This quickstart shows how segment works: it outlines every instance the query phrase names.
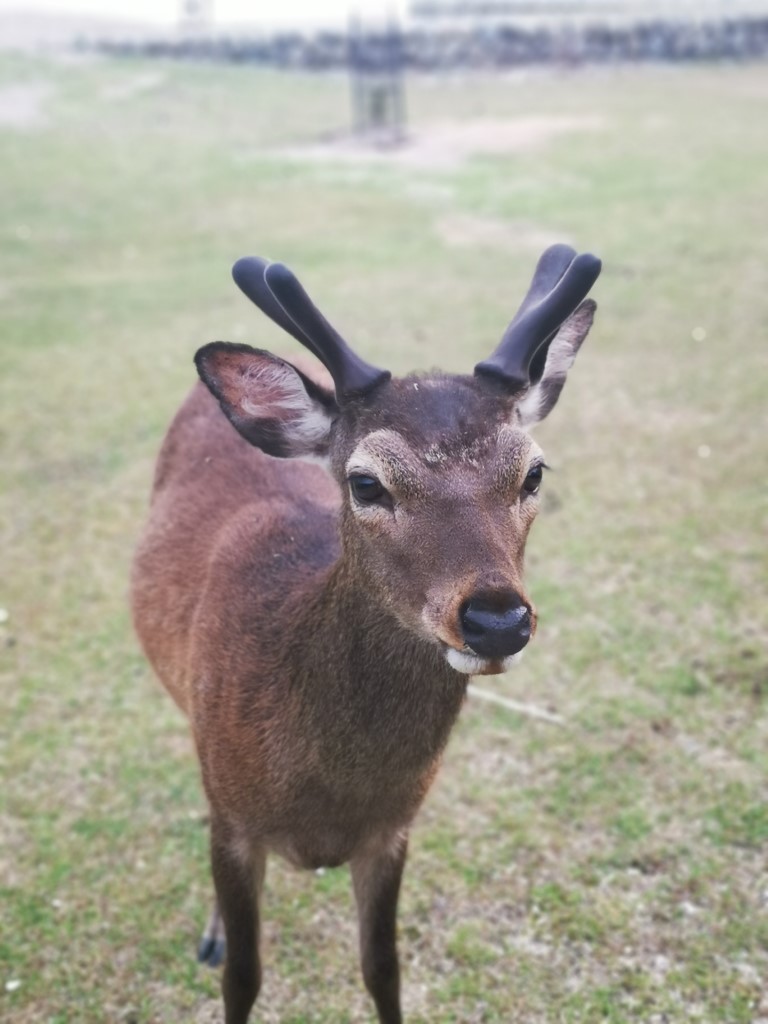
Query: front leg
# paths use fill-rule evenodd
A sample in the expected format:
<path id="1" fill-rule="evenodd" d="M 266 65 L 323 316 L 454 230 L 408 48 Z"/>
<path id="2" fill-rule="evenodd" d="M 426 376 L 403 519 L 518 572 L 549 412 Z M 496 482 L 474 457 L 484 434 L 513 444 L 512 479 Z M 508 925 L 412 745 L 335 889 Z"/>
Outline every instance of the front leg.
<path id="1" fill-rule="evenodd" d="M 364 981 L 375 1002 L 380 1024 L 402 1024 L 399 971 L 396 943 L 396 921 L 398 897 L 407 851 L 407 834 L 388 835 L 388 838 L 351 859 L 351 872 L 358 911 L 361 960 Z"/>
<path id="2" fill-rule="evenodd" d="M 266 853 L 263 847 L 244 847 L 233 838 L 230 830 L 221 821 L 211 820 L 211 864 L 217 899 L 226 938 L 226 954 L 222 984 L 226 1024 L 246 1024 L 251 1009 L 258 995 L 261 982 L 261 968 L 259 952 L 259 899 L 265 871 Z"/>

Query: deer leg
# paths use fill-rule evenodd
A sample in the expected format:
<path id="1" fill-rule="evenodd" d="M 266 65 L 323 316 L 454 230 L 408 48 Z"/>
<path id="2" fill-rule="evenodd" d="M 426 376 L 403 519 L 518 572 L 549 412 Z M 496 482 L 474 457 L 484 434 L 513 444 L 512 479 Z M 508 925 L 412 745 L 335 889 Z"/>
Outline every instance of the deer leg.
<path id="1" fill-rule="evenodd" d="M 407 849 L 407 836 L 397 836 L 394 841 L 353 858 L 351 862 L 351 872 L 358 911 L 362 973 L 367 988 L 375 1002 L 380 1024 L 402 1024 L 399 971 L 396 943 L 396 919 L 398 898 Z"/>
<path id="2" fill-rule="evenodd" d="M 261 967 L 259 955 L 259 898 L 264 876 L 266 853 L 263 848 L 244 850 L 233 842 L 229 830 L 212 820 L 211 847 L 211 864 L 217 899 L 217 904 L 226 937 L 226 957 L 222 982 L 226 1024 L 246 1024 L 251 1009 L 258 995 L 261 982 Z"/>
<path id="3" fill-rule="evenodd" d="M 214 905 L 199 944 L 197 954 L 198 962 L 205 963 L 212 968 L 218 967 L 224 960 L 226 949 L 226 938 L 224 932 L 223 922 L 217 899 L 213 901 Z"/>

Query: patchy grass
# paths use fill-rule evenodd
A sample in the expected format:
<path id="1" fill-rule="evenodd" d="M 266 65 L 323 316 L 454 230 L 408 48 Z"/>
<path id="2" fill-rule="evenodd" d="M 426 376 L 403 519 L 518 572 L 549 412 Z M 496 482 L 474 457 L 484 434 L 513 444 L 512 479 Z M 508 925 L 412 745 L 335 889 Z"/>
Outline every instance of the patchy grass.
<path id="1" fill-rule="evenodd" d="M 563 237 L 604 256 L 599 320 L 556 413 L 540 432 L 552 465 L 545 510 L 530 542 L 529 575 L 541 612 L 540 635 L 519 672 L 494 683 L 501 693 L 554 708 L 567 719 L 564 729 L 541 725 L 485 705 L 469 705 L 450 744 L 443 772 L 415 827 L 400 916 L 406 1007 L 413 1023 L 752 1022 L 768 1018 L 767 738 L 768 500 L 765 471 L 768 296 L 766 66 L 649 70 L 413 81 L 409 98 L 414 131 L 427 136 L 434 125 L 531 118 L 600 124 L 600 131 L 572 131 L 520 149 L 482 151 L 450 167 L 301 159 L 300 154 L 345 128 L 346 83 L 335 76 L 279 75 L 244 68 L 93 62 L 74 65 L 3 57 L 0 84 L 31 89 L 38 98 L 31 123 L 0 126 L 0 308 L 0 524 L 2 547 L 0 650 L 0 887 L 0 1017 L 19 1023 L 220 1021 L 217 975 L 198 968 L 192 956 L 210 896 L 204 804 L 185 724 L 152 680 L 132 637 L 125 601 L 128 569 L 163 428 L 189 385 L 194 348 L 215 337 L 286 347 L 286 341 L 247 305 L 228 280 L 231 261 L 248 251 L 276 255 L 291 264 L 366 355 L 400 370 L 437 364 L 464 371 L 493 346 L 524 289 L 543 238 Z M 348 872 L 300 875 L 274 861 L 265 898 L 266 979 L 258 1019 L 302 1024 L 372 1019 L 359 977 Z"/>

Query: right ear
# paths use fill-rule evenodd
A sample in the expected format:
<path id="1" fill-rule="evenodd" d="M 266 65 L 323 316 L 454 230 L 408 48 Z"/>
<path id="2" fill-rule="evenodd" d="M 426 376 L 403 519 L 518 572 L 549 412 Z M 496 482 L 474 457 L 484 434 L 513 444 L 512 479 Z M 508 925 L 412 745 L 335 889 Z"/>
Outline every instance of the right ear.
<path id="1" fill-rule="evenodd" d="M 215 341 L 197 351 L 195 362 L 200 377 L 218 401 L 225 415 L 245 439 L 271 456 L 282 457 L 323 456 L 327 454 L 331 426 L 339 411 L 333 393 L 319 386 L 289 363 L 264 351 L 253 349 L 246 345 Z"/>
<path id="2" fill-rule="evenodd" d="M 594 300 L 586 298 L 564 322 L 544 354 L 544 367 L 537 367 L 538 353 L 531 362 L 531 377 L 534 382 L 517 406 L 519 420 L 522 426 L 528 428 L 545 418 L 555 405 L 566 381 L 566 377 L 593 323 L 596 307 Z"/>

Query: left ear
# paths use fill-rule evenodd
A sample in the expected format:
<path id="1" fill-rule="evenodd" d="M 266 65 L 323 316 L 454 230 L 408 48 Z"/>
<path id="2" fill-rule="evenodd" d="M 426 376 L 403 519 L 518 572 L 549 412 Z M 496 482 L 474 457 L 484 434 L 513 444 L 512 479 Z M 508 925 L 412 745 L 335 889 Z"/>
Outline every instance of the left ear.
<path id="1" fill-rule="evenodd" d="M 580 348 L 592 325 L 596 309 L 596 303 L 591 299 L 587 299 L 566 319 L 549 346 L 541 378 L 534 382 L 517 406 L 517 411 L 522 427 L 529 427 L 545 418 L 556 404 L 566 380 L 567 374 L 573 363 Z"/>
<path id="2" fill-rule="evenodd" d="M 253 349 L 246 345 L 215 341 L 196 352 L 195 361 L 201 379 L 218 400 L 223 412 L 242 436 L 270 456 L 285 458 L 314 456 L 323 458 L 327 453 L 331 426 L 339 411 L 333 393 L 317 384 L 291 364 L 265 351 Z"/>

